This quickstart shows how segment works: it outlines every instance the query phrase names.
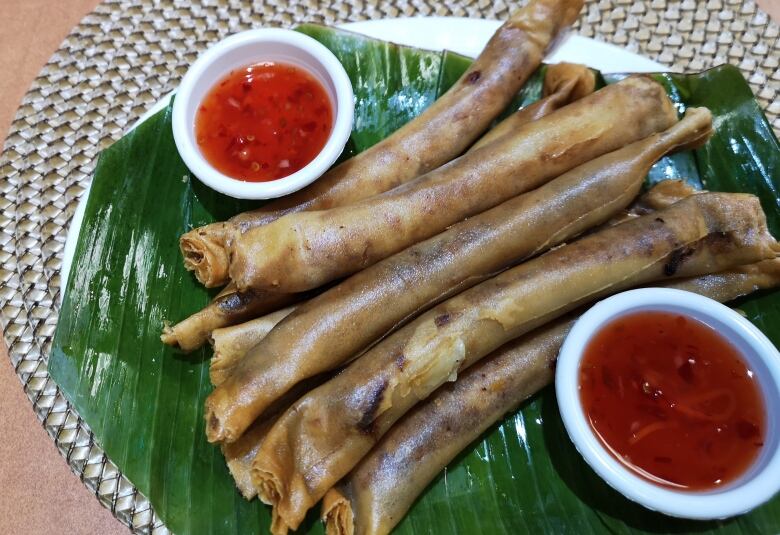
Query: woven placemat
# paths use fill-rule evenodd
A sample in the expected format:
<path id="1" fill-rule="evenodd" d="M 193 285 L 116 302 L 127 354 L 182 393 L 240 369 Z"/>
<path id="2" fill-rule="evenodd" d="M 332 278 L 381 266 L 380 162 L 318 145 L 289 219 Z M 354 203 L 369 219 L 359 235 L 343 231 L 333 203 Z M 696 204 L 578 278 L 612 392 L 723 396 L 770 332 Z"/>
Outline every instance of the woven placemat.
<path id="1" fill-rule="evenodd" d="M 176 86 L 185 69 L 208 45 L 232 33 L 258 26 L 292 26 L 300 22 L 335 23 L 392 17 L 440 15 L 503 19 L 516 4 L 486 0 L 333 0 L 323 5 L 313 0 L 255 3 L 252 7 L 238 0 L 191 2 L 187 0 L 107 0 L 74 29 L 35 80 L 20 106 L 0 159 L 0 257 L 0 317 L 13 366 L 40 420 L 76 475 L 117 518 L 138 533 L 167 533 L 146 499 L 138 493 L 94 442 L 90 431 L 48 376 L 46 363 L 57 320 L 63 248 L 70 219 L 90 179 L 99 151 L 117 140 L 129 124 Z M 582 35 L 613 43 L 670 66 L 675 71 L 698 71 L 727 62 L 738 66 L 743 72 L 777 132 L 780 128 L 780 38 L 780 28 L 751 1 L 732 0 L 635 2 L 624 0 L 589 1 L 575 29 Z"/>

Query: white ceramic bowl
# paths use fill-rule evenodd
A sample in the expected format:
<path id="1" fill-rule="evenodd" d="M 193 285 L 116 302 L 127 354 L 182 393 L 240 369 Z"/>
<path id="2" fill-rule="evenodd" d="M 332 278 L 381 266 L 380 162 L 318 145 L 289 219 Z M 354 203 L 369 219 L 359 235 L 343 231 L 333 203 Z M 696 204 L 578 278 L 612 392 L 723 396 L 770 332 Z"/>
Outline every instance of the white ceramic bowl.
<path id="1" fill-rule="evenodd" d="M 617 294 L 596 304 L 577 320 L 562 346 L 556 368 L 555 387 L 562 418 L 570 438 L 580 453 L 599 476 L 628 498 L 648 508 L 671 516 L 701 520 L 726 518 L 744 513 L 767 501 L 780 489 L 780 355 L 772 343 L 750 322 L 731 309 L 713 300 L 694 293 L 671 289 L 645 288 Z M 644 310 L 660 310 L 674 312 L 695 318 L 714 328 L 738 349 L 756 375 L 767 413 L 765 442 L 757 459 L 748 471 L 737 480 L 717 490 L 697 492 L 678 491 L 656 485 L 637 475 L 618 461 L 607 451 L 593 431 L 582 408 L 579 392 L 579 369 L 584 350 L 591 338 L 602 326 L 623 315 Z"/>
<path id="2" fill-rule="evenodd" d="M 173 135 L 178 150 L 184 162 L 194 175 L 211 188 L 232 197 L 244 199 L 266 199 L 279 197 L 297 191 L 319 178 L 339 157 L 351 133 L 354 113 L 354 95 L 348 75 L 336 57 L 321 43 L 301 33 L 283 29 L 255 29 L 235 34 L 217 43 L 198 58 L 185 75 L 175 96 L 172 115 Z M 195 116 L 199 105 L 214 84 L 234 69 L 250 65 L 263 61 L 278 61 L 305 68 L 321 82 L 329 94 L 334 112 L 334 124 L 329 138 L 320 153 L 307 165 L 291 175 L 270 182 L 247 182 L 236 180 L 216 170 L 203 156 L 197 145 L 195 133 Z"/>

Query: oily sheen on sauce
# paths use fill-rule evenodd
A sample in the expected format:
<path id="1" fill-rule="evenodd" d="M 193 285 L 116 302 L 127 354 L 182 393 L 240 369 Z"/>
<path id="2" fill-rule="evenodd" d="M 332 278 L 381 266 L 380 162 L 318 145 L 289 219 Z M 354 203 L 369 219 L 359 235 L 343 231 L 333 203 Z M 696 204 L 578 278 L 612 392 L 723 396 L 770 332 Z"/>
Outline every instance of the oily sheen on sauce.
<path id="1" fill-rule="evenodd" d="M 220 172 L 235 179 L 254 182 L 271 181 L 290 175 L 304 167 L 314 159 L 326 143 L 333 125 L 333 111 L 329 96 L 322 84 L 312 74 L 300 67 L 279 62 L 262 62 L 232 71 L 215 85 L 205 97 L 198 109 L 195 126 L 197 143 L 205 158 Z"/>
<path id="2" fill-rule="evenodd" d="M 643 311 L 622 316 L 605 325 L 588 343 L 580 367 L 580 395 L 584 411 L 595 433 L 606 447 L 617 459 L 643 477 L 657 484 L 682 490 L 699 491 L 719 488 L 739 478 L 751 465 L 763 445 L 765 429 L 765 409 L 756 379 L 735 347 L 709 326 L 695 319 L 675 313 L 659 311 Z"/>

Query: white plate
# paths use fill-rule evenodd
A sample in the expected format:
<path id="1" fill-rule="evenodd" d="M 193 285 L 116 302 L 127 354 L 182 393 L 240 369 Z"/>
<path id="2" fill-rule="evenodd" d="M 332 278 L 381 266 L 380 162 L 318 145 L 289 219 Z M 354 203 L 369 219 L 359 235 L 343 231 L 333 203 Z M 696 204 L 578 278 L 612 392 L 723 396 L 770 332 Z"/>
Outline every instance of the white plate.
<path id="1" fill-rule="evenodd" d="M 343 24 L 341 28 L 380 39 L 431 50 L 449 50 L 472 57 L 476 57 L 499 26 L 502 21 L 449 17 L 418 17 L 374 20 Z M 546 63 L 556 63 L 564 61 L 584 64 L 606 73 L 637 72 L 667 72 L 668 68 L 656 62 L 609 44 L 572 34 L 566 34 L 545 58 Z M 59 297 L 63 297 L 89 193 L 89 188 L 83 193 L 71 222 L 64 250 L 61 277 L 62 290 Z M 168 105 L 171 93 L 159 101 L 138 120 L 128 131 Z"/>

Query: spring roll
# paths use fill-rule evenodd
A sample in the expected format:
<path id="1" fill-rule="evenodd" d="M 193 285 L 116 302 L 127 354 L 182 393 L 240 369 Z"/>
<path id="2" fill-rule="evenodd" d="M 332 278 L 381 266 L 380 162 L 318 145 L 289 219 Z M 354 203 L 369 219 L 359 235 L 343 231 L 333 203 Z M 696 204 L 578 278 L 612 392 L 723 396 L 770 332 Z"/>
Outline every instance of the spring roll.
<path id="1" fill-rule="evenodd" d="M 233 443 L 220 445 L 229 471 L 240 493 L 245 499 L 251 500 L 258 494 L 251 478 L 251 471 L 252 463 L 258 452 L 265 436 L 275 422 L 275 418 L 266 418 L 255 421 L 239 440 Z"/>
<path id="2" fill-rule="evenodd" d="M 322 514 L 328 535 L 386 535 L 404 516 L 417 498 L 434 478 L 462 451 L 508 412 L 516 410 L 521 403 L 552 381 L 554 374 L 554 363 L 565 336 L 574 320 L 562 319 L 509 343 L 460 375 L 455 383 L 445 384 L 392 427 L 377 445 L 339 485 L 328 492 L 323 500 Z M 780 259 L 773 259 L 716 274 L 666 283 L 662 286 L 692 291 L 722 302 L 727 302 L 761 289 L 775 288 L 780 285 Z"/>
<path id="3" fill-rule="evenodd" d="M 393 423 L 434 390 L 500 346 L 584 304 L 612 292 L 672 276 L 695 276 L 775 257 L 780 247 L 767 231 L 766 220 L 757 197 L 745 194 L 706 193 L 689 197 L 661 211 L 602 230 L 512 268 L 434 307 L 369 350 L 334 378 L 300 398 L 280 418 L 267 435 L 254 462 L 252 476 L 260 498 L 273 506 L 272 531 L 279 534 L 298 527 L 310 508 L 366 455 Z"/>
<path id="4" fill-rule="evenodd" d="M 209 374 L 212 385 L 217 386 L 227 378 L 236 364 L 243 358 L 249 350 L 260 342 L 278 323 L 292 312 L 296 307 L 291 306 L 253 320 L 233 326 L 217 329 L 211 332 L 210 343 L 214 352 L 210 363 Z"/>
<path id="5" fill-rule="evenodd" d="M 308 302 L 283 321 L 236 366 L 235 371 L 206 400 L 209 441 L 233 441 L 280 396 L 299 381 L 341 365 L 397 326 L 438 301 L 474 285 L 515 262 L 563 242 L 595 225 L 602 223 L 626 207 L 637 194 L 651 165 L 664 154 L 678 147 L 706 141 L 711 131 L 711 115 L 707 109 L 697 108 L 671 128 L 579 166 L 539 188 L 455 225 L 446 231 L 377 263 Z"/>
<path id="6" fill-rule="evenodd" d="M 663 88 L 649 77 L 631 77 L 587 96 L 455 160 L 398 188 L 352 205 L 326 210 L 290 214 L 264 226 L 235 234 L 230 245 L 230 277 L 240 290 L 251 288 L 287 292 L 303 291 L 364 268 L 405 248 L 440 232 L 452 224 L 488 209 L 510 198 L 535 188 L 578 165 L 637 140 L 670 127 L 677 122 L 676 113 Z"/>
<path id="7" fill-rule="evenodd" d="M 212 334 L 212 344 L 215 350 L 210 371 L 212 382 L 216 387 L 222 382 L 235 362 L 243 357 L 250 344 L 255 345 L 265 337 L 269 330 L 284 314 L 288 314 L 292 307 L 235 327 L 215 330 Z M 251 481 L 251 464 L 275 418 L 258 417 L 236 442 L 221 445 L 229 470 L 244 498 L 251 499 L 256 495 L 256 490 Z M 632 214 L 639 211 L 646 213 L 653 209 L 654 199 L 660 196 L 667 202 L 670 198 L 669 191 L 678 191 L 680 199 L 695 191 L 662 182 L 638 199 L 631 209 Z M 680 125 L 672 128 L 690 128 L 690 117 L 686 117 Z M 229 361 L 230 365 L 218 370 L 214 369 L 219 359 L 226 363 Z M 746 274 L 746 280 L 755 279 L 759 273 Z M 709 286 L 715 289 L 723 284 L 714 280 Z M 231 339 L 234 334 L 240 337 L 240 342 L 236 343 Z M 327 317 L 334 317 L 327 309 L 321 311 Z M 379 278 L 377 284 L 390 284 Z M 333 490 L 324 498 L 327 503 Z M 221 346 L 223 355 L 217 357 Z M 555 203 L 565 210 L 567 206 Z M 701 278 L 708 279 L 716 275 Z M 334 514 L 340 510 L 334 509 Z M 768 281 L 763 285 L 768 286 Z"/>
<path id="8" fill-rule="evenodd" d="M 521 126 L 541 118 L 569 103 L 582 98 L 594 92 L 596 81 L 594 72 L 584 65 L 569 63 L 559 63 L 547 67 L 543 84 L 543 98 L 515 112 L 484 134 L 469 150 L 475 150 L 505 135 L 514 131 Z"/>
<path id="9" fill-rule="evenodd" d="M 216 287 L 226 282 L 228 273 L 228 256 L 224 247 L 232 229 L 243 230 L 268 223 L 285 214 L 299 211 L 323 209 L 344 205 L 383 192 L 440 166 L 462 153 L 507 106 L 540 63 L 548 46 L 561 30 L 575 21 L 583 5 L 582 0 L 532 0 L 523 8 L 518 10 L 498 29 L 479 56 L 452 88 L 416 118 L 379 143 L 329 171 L 307 188 L 267 204 L 261 209 L 236 216 L 227 223 L 218 223 L 195 229 L 181 237 L 180 244 L 186 265 L 206 287 Z"/>
<path id="10" fill-rule="evenodd" d="M 562 63 L 549 66 L 545 74 L 544 91 L 544 98 L 520 110 L 501 122 L 488 132 L 471 150 L 498 138 L 529 122 L 536 120 L 575 100 L 592 93 L 595 87 L 595 77 L 594 72 L 582 65 Z M 196 349 L 206 342 L 210 329 L 225 327 L 235 324 L 245 319 L 246 315 L 224 315 L 215 314 L 215 308 L 208 308 L 196 314 L 172 327 L 166 327 L 163 342 L 182 348 L 187 351 Z M 263 304 L 268 295 L 263 292 L 250 292 L 240 294 L 245 308 L 251 314 L 258 314 L 269 308 Z M 224 240 L 215 238 L 218 234 L 200 229 L 196 233 L 203 232 L 205 242 L 204 247 L 212 248 L 216 246 L 224 247 Z M 213 228 L 225 228 L 222 223 L 217 223 Z M 227 269 L 227 253 L 224 254 L 225 270 Z M 241 226 L 242 231 L 250 227 Z M 228 286 L 234 292 L 236 288 Z"/>
<path id="11" fill-rule="evenodd" d="M 324 374 L 300 383 L 283 397 L 276 401 L 263 418 L 256 420 L 242 436 L 239 440 L 229 444 L 221 444 L 221 450 L 226 461 L 227 466 L 240 492 L 247 500 L 251 500 L 257 493 L 251 475 L 252 464 L 267 434 L 278 418 L 282 414 L 304 393 L 320 385 L 329 379 L 333 374 Z"/>
<path id="12" fill-rule="evenodd" d="M 244 322 L 290 305 L 301 299 L 303 295 L 288 294 L 251 290 L 240 292 L 233 285 L 229 286 L 201 310 L 175 325 L 164 324 L 161 340 L 164 344 L 173 346 L 187 352 L 197 349 L 207 341 L 209 336 L 215 329 Z"/>

